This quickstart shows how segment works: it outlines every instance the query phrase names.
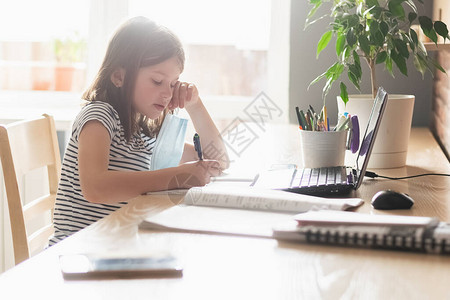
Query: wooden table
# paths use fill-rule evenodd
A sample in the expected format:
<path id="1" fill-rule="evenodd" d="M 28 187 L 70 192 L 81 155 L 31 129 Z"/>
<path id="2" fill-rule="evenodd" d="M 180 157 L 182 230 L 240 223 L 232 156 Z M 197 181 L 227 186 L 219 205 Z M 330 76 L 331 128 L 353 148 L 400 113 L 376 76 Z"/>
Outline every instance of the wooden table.
<path id="1" fill-rule="evenodd" d="M 450 298 L 450 257 L 402 252 L 337 247 L 279 242 L 271 239 L 231 237 L 195 234 L 153 232 L 139 230 L 138 225 L 143 218 L 174 206 L 167 196 L 142 196 L 132 200 L 125 207 L 49 249 L 8 271 L 0 276 L 0 297 L 15 294 L 14 299 L 23 299 L 27 296 L 49 299 L 260 299 L 435 299 Z M 82 281 L 64 281 L 59 268 L 58 255 L 65 253 L 111 251 L 151 251 L 169 250 L 179 258 L 184 267 L 183 278 Z M 392 214 L 434 216 L 443 221 L 450 221 L 450 177 L 424 177 L 416 179 L 396 181 L 366 179 L 360 189 L 353 195 L 364 199 L 365 203 L 358 211 L 371 214 L 387 213 Z M 427 172 L 450 172 L 450 166 L 428 129 L 414 128 L 412 132 L 407 164 L 405 168 L 376 170 L 380 174 L 398 176 Z M 266 144 L 265 138 L 274 139 L 273 132 L 280 141 L 296 133 L 292 129 L 281 131 L 277 127 L 273 131 L 267 130 L 253 146 L 267 145 L 265 151 L 260 152 L 259 166 L 269 164 L 268 157 L 280 162 L 299 161 L 295 150 L 297 139 L 292 139 L 284 149 Z M 412 209 L 389 212 L 376 211 L 368 204 L 375 192 L 388 188 L 408 193 L 417 201 Z M 237 161 L 251 155 L 243 153 Z"/>

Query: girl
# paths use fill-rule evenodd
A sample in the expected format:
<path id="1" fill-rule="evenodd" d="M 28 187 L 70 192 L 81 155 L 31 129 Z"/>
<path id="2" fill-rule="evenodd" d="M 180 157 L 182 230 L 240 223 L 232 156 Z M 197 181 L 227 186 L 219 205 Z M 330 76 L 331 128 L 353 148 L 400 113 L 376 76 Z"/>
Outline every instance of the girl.
<path id="1" fill-rule="evenodd" d="M 210 181 L 210 177 L 219 175 L 223 169 L 228 168 L 228 157 L 223 142 L 217 129 L 202 102 L 195 85 L 179 81 L 179 76 L 183 70 L 185 57 L 181 42 L 171 31 L 143 17 L 137 17 L 129 20 L 117 30 L 109 43 L 106 54 L 100 69 L 93 83 L 82 97 L 89 102 L 81 111 L 74 122 L 72 134 L 65 153 L 54 213 L 55 233 L 49 244 L 54 244 L 107 215 L 124 205 L 125 201 L 146 192 L 206 185 Z M 192 144 L 185 144 L 179 166 L 153 171 L 149 171 L 152 152 L 158 133 L 165 116 L 177 108 L 184 108 L 189 114 L 196 130 L 201 137 L 203 145 L 213 145 L 217 157 L 205 155 L 207 159 L 198 161 L 197 154 Z"/>

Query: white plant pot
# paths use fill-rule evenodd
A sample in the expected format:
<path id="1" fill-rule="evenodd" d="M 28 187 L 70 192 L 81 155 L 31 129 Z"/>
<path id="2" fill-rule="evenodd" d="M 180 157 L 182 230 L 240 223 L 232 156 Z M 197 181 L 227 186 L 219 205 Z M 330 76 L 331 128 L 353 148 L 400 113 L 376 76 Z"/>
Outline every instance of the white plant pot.
<path id="1" fill-rule="evenodd" d="M 411 125 L 415 97 L 412 95 L 388 95 L 388 101 L 369 162 L 368 168 L 396 168 L 405 166 L 407 154 Z M 359 120 L 360 130 L 360 142 L 362 140 L 372 108 L 373 102 L 372 95 L 350 95 L 346 107 L 340 97 L 337 98 L 339 113 L 347 112 L 352 115 L 357 115 Z M 350 160 L 354 162 L 354 155 Z"/>

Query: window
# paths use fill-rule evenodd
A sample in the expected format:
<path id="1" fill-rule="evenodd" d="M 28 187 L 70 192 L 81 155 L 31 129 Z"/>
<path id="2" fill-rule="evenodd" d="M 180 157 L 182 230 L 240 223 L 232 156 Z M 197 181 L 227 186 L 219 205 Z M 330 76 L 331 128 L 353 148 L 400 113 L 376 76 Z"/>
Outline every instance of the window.
<path id="1" fill-rule="evenodd" d="M 89 16 L 89 0 L 68 1 L 48 0 L 33 1 L 29 0 L 2 1 L 0 12 L 0 89 L 7 90 L 67 90 L 80 91 L 84 86 L 85 76 L 86 38 L 88 34 Z M 58 81 L 64 74 L 70 76 L 67 83 Z"/>
<path id="2" fill-rule="evenodd" d="M 69 91 L 74 93 L 71 97 L 78 98 L 96 74 L 103 58 L 108 40 L 114 29 L 126 18 L 138 15 L 144 15 L 172 29 L 181 39 L 185 47 L 187 61 L 181 79 L 195 83 L 199 88 L 201 95 L 211 114 L 220 118 L 235 118 L 237 110 L 242 110 L 244 106 L 262 92 L 268 92 L 268 72 L 271 68 L 269 62 L 269 42 L 271 27 L 271 6 L 276 4 L 273 0 L 231 0 L 227 1 L 195 0 L 188 1 L 178 0 L 159 1 L 153 0 L 116 0 L 113 5 L 109 0 L 63 0 L 17 0 L 2 2 L 0 12 L 0 90 L 24 90 Z M 281 65 L 272 59 L 272 67 Z M 66 73 L 66 81 L 60 79 L 64 77 L 62 73 Z"/>
<path id="3" fill-rule="evenodd" d="M 259 93 L 267 88 L 267 54 L 269 43 L 270 17 L 270 0 L 233 0 L 225 1 L 193 0 L 189 1 L 177 0 L 164 1 L 150 0 L 129 0 L 129 16 L 143 15 L 168 27 L 178 35 L 184 44 L 187 58 L 182 80 L 191 81 L 197 85 L 202 95 L 215 96 L 227 96 L 254 97 Z"/>

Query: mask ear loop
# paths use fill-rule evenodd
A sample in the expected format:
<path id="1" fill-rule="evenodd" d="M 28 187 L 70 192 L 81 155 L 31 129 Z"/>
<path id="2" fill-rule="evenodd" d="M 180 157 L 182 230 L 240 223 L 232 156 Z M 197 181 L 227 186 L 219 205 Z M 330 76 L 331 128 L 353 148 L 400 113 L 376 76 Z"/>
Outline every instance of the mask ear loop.
<path id="1" fill-rule="evenodd" d="M 167 106 L 161 113 L 161 114 L 157 119 L 153 120 L 153 124 L 159 127 L 156 131 L 156 136 L 159 135 L 159 132 L 161 128 L 165 118 L 168 114 L 172 114 L 173 116 L 173 110 L 170 110 Z"/>

